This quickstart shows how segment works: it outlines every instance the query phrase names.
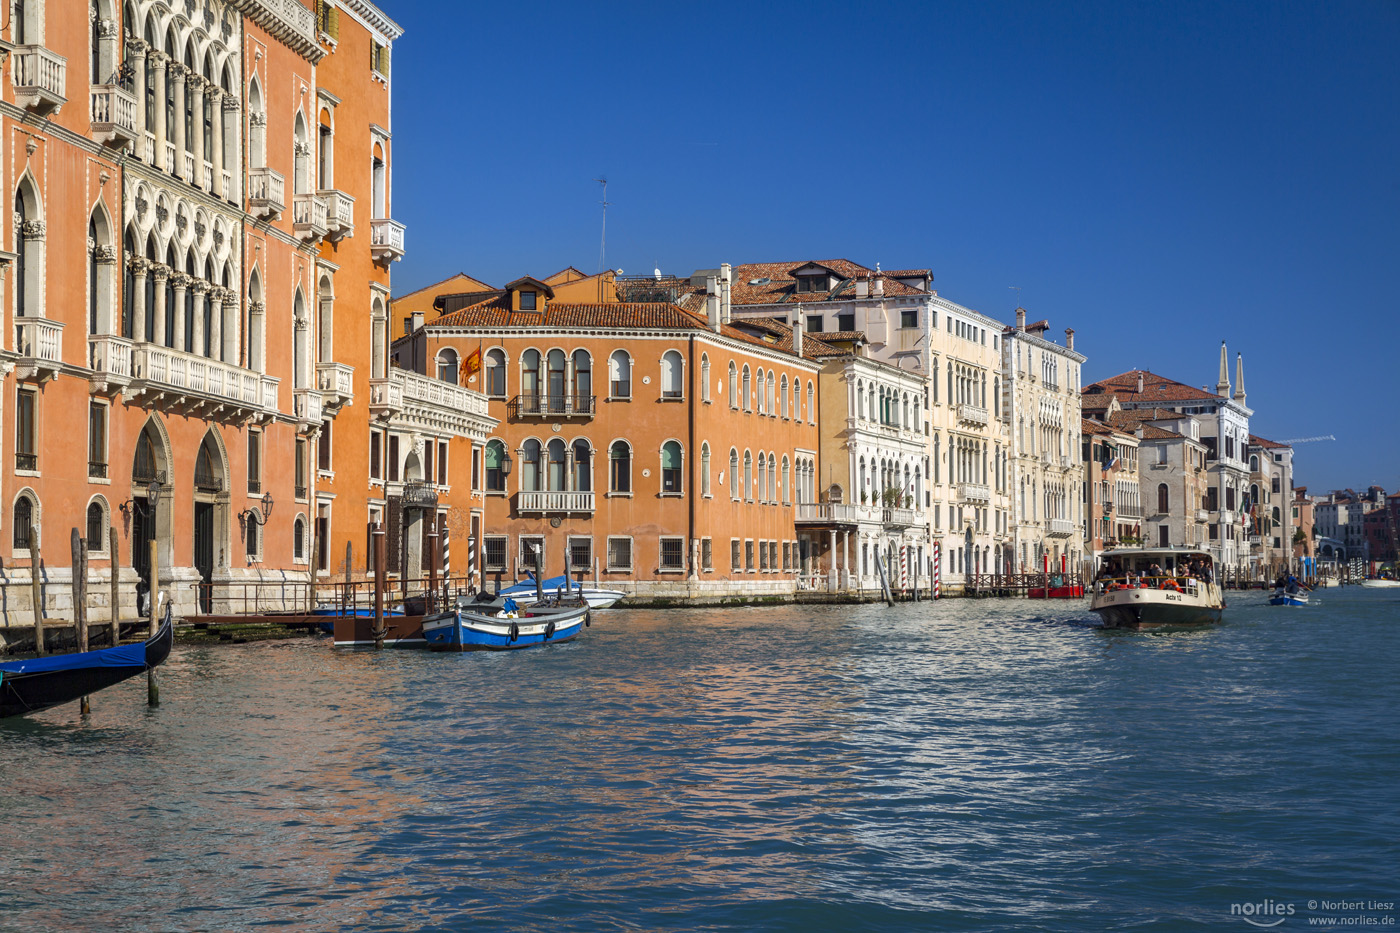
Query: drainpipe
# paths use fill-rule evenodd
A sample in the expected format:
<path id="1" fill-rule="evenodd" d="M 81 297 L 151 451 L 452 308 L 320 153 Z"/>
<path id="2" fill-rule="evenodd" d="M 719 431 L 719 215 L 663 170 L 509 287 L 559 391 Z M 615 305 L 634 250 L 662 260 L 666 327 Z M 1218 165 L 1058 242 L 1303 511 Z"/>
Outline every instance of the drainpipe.
<path id="1" fill-rule="evenodd" d="M 687 471 L 689 484 L 686 493 L 688 512 L 687 547 L 690 554 L 690 568 L 688 576 L 692 583 L 698 581 L 698 569 L 699 541 L 695 538 L 696 518 L 696 501 L 698 490 L 696 483 L 696 464 L 699 459 L 695 444 L 695 406 L 699 399 L 695 361 L 695 340 L 693 332 L 688 338 L 689 344 L 690 389 L 687 396 L 688 444 L 686 455 L 689 468 Z"/>

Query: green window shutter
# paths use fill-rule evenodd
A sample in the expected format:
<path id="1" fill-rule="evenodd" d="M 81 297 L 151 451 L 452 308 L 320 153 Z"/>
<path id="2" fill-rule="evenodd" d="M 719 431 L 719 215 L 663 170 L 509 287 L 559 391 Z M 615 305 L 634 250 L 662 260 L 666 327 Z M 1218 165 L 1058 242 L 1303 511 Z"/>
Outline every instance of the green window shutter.
<path id="1" fill-rule="evenodd" d="M 390 73 L 390 48 L 385 46 L 380 48 L 380 65 L 379 72 L 387 78 Z"/>

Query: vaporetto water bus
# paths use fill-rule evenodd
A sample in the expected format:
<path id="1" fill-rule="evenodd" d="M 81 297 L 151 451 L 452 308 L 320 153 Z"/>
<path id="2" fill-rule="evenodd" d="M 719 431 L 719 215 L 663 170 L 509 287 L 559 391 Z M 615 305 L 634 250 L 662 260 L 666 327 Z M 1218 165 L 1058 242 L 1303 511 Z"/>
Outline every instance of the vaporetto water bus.
<path id="1" fill-rule="evenodd" d="M 1106 551 L 1099 557 L 1090 608 L 1101 617 L 1105 627 L 1136 629 L 1201 626 L 1220 623 L 1225 606 L 1210 553 L 1199 548 L 1125 548 Z"/>

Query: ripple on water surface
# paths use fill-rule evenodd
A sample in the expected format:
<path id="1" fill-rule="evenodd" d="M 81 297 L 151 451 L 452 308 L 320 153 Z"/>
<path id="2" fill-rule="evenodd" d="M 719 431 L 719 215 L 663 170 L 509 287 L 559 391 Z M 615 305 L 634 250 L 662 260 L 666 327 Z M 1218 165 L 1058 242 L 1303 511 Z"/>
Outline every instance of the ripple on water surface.
<path id="1" fill-rule="evenodd" d="M 1398 693 L 1392 671 L 1400 601 L 1359 590 L 1326 591 L 1311 608 L 1281 612 L 1241 593 L 1219 629 L 1158 635 L 1105 634 L 1078 604 L 950 600 L 931 605 L 604 612 L 576 643 L 511 654 L 340 653 L 310 641 L 230 647 L 179 647 L 162 673 L 162 708 L 146 710 L 139 681 L 100 694 L 86 722 L 70 707 L 0 724 L 4 872 L 0 874 L 0 929 L 240 930 L 260 925 L 319 930 L 594 929 L 1199 929 L 1232 928 L 1231 903 L 1351 896 L 1395 900 L 1400 774 L 1389 737 Z"/>

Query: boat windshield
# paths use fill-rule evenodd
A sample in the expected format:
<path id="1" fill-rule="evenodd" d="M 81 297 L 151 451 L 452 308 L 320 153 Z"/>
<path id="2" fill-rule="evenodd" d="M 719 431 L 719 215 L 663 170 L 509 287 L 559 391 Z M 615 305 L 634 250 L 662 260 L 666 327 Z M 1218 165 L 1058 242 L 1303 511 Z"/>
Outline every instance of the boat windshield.
<path id="1" fill-rule="evenodd" d="M 1214 583 L 1213 562 L 1208 554 L 1192 552 L 1144 552 L 1129 554 L 1104 555 L 1095 582 L 1101 586 L 1158 587 L 1174 586 L 1193 590 L 1199 583 Z"/>

